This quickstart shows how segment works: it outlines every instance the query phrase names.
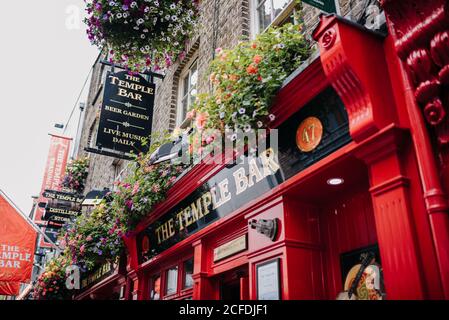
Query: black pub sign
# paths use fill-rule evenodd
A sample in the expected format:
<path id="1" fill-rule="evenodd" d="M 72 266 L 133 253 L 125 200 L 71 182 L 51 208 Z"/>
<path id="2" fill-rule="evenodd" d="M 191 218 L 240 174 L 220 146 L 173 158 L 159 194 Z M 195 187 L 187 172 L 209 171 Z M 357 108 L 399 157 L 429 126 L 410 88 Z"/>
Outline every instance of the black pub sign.
<path id="1" fill-rule="evenodd" d="M 259 150 L 257 156 L 247 155 L 240 159 L 234 164 L 227 165 L 219 172 L 149 227 L 137 236 L 137 244 L 140 263 L 147 261 L 216 221 L 230 214 L 266 193 L 293 176 L 350 142 L 348 117 L 343 104 L 333 89 L 329 88 L 294 115 L 278 128 L 279 143 L 277 149 L 270 145 L 264 150 Z M 311 150 L 303 151 L 297 143 L 297 132 L 305 121 L 312 118 L 321 123 L 317 145 Z M 314 135 L 318 138 L 318 131 L 314 132 L 307 126 L 306 131 L 299 136 L 311 141 Z"/>
<path id="2" fill-rule="evenodd" d="M 84 199 L 83 197 L 76 194 L 63 192 L 52 190 L 45 190 L 43 194 L 42 194 L 45 198 L 53 200 L 64 201 L 79 204 L 81 204 Z"/>
<path id="3" fill-rule="evenodd" d="M 98 133 L 96 145 L 99 149 L 104 148 L 125 153 L 138 153 L 147 151 L 148 145 L 143 145 L 143 141 L 148 138 L 151 133 L 155 93 L 155 86 L 140 75 L 133 75 L 125 71 L 116 73 L 108 72 L 105 86 Z"/>

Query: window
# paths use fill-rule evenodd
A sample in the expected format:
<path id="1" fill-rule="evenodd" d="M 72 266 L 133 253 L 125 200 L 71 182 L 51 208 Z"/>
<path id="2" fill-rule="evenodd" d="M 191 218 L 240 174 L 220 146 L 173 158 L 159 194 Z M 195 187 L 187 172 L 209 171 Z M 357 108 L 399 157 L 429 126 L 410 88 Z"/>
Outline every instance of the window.
<path id="1" fill-rule="evenodd" d="M 158 275 L 151 278 L 150 289 L 150 300 L 160 300 L 161 298 L 161 279 L 160 275 Z"/>
<path id="2" fill-rule="evenodd" d="M 188 289 L 193 287 L 193 276 L 192 278 L 193 272 L 193 264 L 194 266 L 193 258 L 184 262 L 184 278 L 183 289 Z"/>
<path id="3" fill-rule="evenodd" d="M 287 22 L 295 22 L 293 18 L 293 14 L 297 5 L 295 0 L 253 0 L 253 33 L 257 34 L 262 32 L 271 25 L 281 25 Z"/>
<path id="4" fill-rule="evenodd" d="M 177 119 L 177 124 L 178 126 L 186 119 L 187 112 L 195 101 L 195 97 L 197 93 L 198 75 L 198 64 L 196 60 L 181 74 L 181 77 L 179 87 L 179 93 Z"/>
<path id="5" fill-rule="evenodd" d="M 165 294 L 168 295 L 176 294 L 177 293 L 178 285 L 178 266 L 175 266 L 175 267 L 168 269 L 166 273 L 166 287 Z"/>

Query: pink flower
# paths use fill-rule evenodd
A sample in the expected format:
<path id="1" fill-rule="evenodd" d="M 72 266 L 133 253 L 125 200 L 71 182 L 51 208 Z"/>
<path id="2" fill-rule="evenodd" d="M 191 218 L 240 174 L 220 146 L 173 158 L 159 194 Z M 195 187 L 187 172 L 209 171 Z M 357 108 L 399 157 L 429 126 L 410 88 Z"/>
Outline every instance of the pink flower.
<path id="1" fill-rule="evenodd" d="M 132 210 L 133 205 L 133 201 L 130 199 L 128 200 L 126 200 L 125 204 L 128 208 L 128 209 Z"/>
<path id="2" fill-rule="evenodd" d="M 137 192 L 138 194 L 139 188 L 139 182 L 136 182 L 133 189 L 132 193 L 134 196 Z"/>
<path id="3" fill-rule="evenodd" d="M 199 130 L 202 130 L 204 127 L 206 123 L 207 119 L 207 114 L 205 113 L 199 113 L 196 118 L 196 125 Z"/>
<path id="4" fill-rule="evenodd" d="M 156 185 L 153 185 L 152 190 L 154 192 L 159 192 L 160 190 L 160 186 L 158 184 L 154 184 Z"/>
<path id="5" fill-rule="evenodd" d="M 188 112 L 186 116 L 187 119 L 191 120 L 195 117 L 196 113 L 196 111 L 194 110 L 192 110 Z"/>
<path id="6" fill-rule="evenodd" d="M 206 142 L 208 145 L 212 143 L 215 139 L 215 137 L 214 136 L 210 136 L 206 138 Z"/>
<path id="7" fill-rule="evenodd" d="M 85 251 L 85 245 L 82 245 L 80 248 L 80 252 L 82 255 Z"/>

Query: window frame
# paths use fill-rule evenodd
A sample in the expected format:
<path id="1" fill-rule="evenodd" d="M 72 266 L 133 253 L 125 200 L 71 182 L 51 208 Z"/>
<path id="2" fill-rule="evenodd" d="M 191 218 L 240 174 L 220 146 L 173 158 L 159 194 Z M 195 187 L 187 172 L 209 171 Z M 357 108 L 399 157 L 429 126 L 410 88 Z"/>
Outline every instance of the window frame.
<path id="1" fill-rule="evenodd" d="M 164 291 L 163 284 L 163 278 L 162 273 L 158 273 L 151 275 L 149 278 L 148 284 L 149 284 L 148 296 L 148 300 L 153 301 L 159 301 L 163 300 L 164 295 L 163 294 L 163 289 Z M 154 285 L 155 281 L 153 280 L 157 279 L 158 277 L 160 282 L 159 287 L 159 299 L 157 300 L 152 299 L 151 296 L 152 291 L 154 291 Z"/>
<path id="2" fill-rule="evenodd" d="M 164 277 L 163 282 L 164 280 L 163 293 L 163 299 L 178 295 L 178 294 L 180 290 L 180 273 L 181 269 L 179 263 L 176 264 L 164 269 L 163 274 L 164 272 Z M 169 293 L 168 290 L 169 271 L 174 269 L 175 269 L 177 270 L 176 275 L 176 289 L 174 293 Z"/>
<path id="3" fill-rule="evenodd" d="M 185 292 L 191 290 L 193 290 L 194 284 L 193 273 L 194 275 L 194 258 L 193 256 L 186 259 L 183 259 L 181 263 L 181 270 L 180 268 L 181 276 L 181 289 L 180 287 L 181 292 Z M 185 267 L 187 262 L 190 262 L 188 261 L 192 261 L 192 285 L 191 287 L 187 287 L 185 286 L 187 277 L 186 269 Z"/>
<path id="4" fill-rule="evenodd" d="M 250 21 L 251 34 L 252 40 L 259 34 L 263 33 L 272 26 L 281 24 L 284 21 L 293 13 L 294 13 L 297 5 L 296 0 L 291 0 L 287 5 L 271 22 L 265 29 L 261 30 L 260 27 L 260 22 L 258 12 L 259 7 L 263 5 L 258 2 L 262 0 L 250 0 L 250 15 L 251 23 Z M 339 0 L 334 0 L 336 8 L 337 15 L 341 15 L 341 11 L 340 4 Z M 265 0 L 264 3 L 267 1 L 271 0 Z"/>
<path id="5" fill-rule="evenodd" d="M 262 30 L 260 25 L 259 14 L 259 8 L 264 5 L 266 1 L 272 1 L 274 0 L 251 0 L 250 10 L 251 12 L 251 34 L 253 39 L 259 34 L 263 33 L 269 28 L 274 25 L 278 25 L 291 15 L 295 11 L 295 7 L 297 6 L 296 0 L 290 0 L 287 4 L 285 8 L 276 16 L 272 18 L 271 23 L 267 27 Z M 263 1 L 262 5 L 258 2 Z M 273 14 L 273 7 L 272 9 L 272 16 Z"/>
<path id="6" fill-rule="evenodd" d="M 198 61 L 199 63 L 198 54 L 199 53 L 195 53 L 188 64 L 184 68 L 181 73 L 178 82 L 178 95 L 176 113 L 176 127 L 179 127 L 184 121 L 187 115 L 183 115 L 183 102 L 185 98 L 190 96 L 190 93 L 192 89 L 191 85 L 191 81 L 192 69 L 195 64 L 196 66 L 196 70 L 197 74 L 199 74 Z M 184 95 L 185 87 L 185 80 L 188 76 L 188 86 L 189 86 L 187 94 Z M 191 106 L 191 102 L 189 98 L 186 114 Z M 198 77 L 196 85 L 198 93 L 198 85 L 199 75 Z"/>

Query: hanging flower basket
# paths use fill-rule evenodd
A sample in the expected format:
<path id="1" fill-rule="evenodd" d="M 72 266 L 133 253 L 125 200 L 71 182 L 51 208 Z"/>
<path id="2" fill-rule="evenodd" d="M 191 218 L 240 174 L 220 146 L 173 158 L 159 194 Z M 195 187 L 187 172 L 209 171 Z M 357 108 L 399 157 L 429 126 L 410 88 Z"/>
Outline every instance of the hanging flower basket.
<path id="1" fill-rule="evenodd" d="M 85 186 L 85 181 L 88 175 L 89 162 L 88 158 L 81 158 L 72 161 L 68 164 L 66 170 L 66 174 L 63 179 L 61 185 L 63 187 L 74 191 L 80 194 L 83 193 Z"/>
<path id="2" fill-rule="evenodd" d="M 110 0 L 86 0 L 88 16 L 85 21 L 88 27 L 87 33 L 90 41 L 101 48 L 106 47 L 110 50 L 110 62 L 124 66 L 133 71 L 141 71 L 152 66 L 156 70 L 168 67 L 180 56 L 184 55 L 185 46 L 195 27 L 198 14 L 198 0 Z"/>

